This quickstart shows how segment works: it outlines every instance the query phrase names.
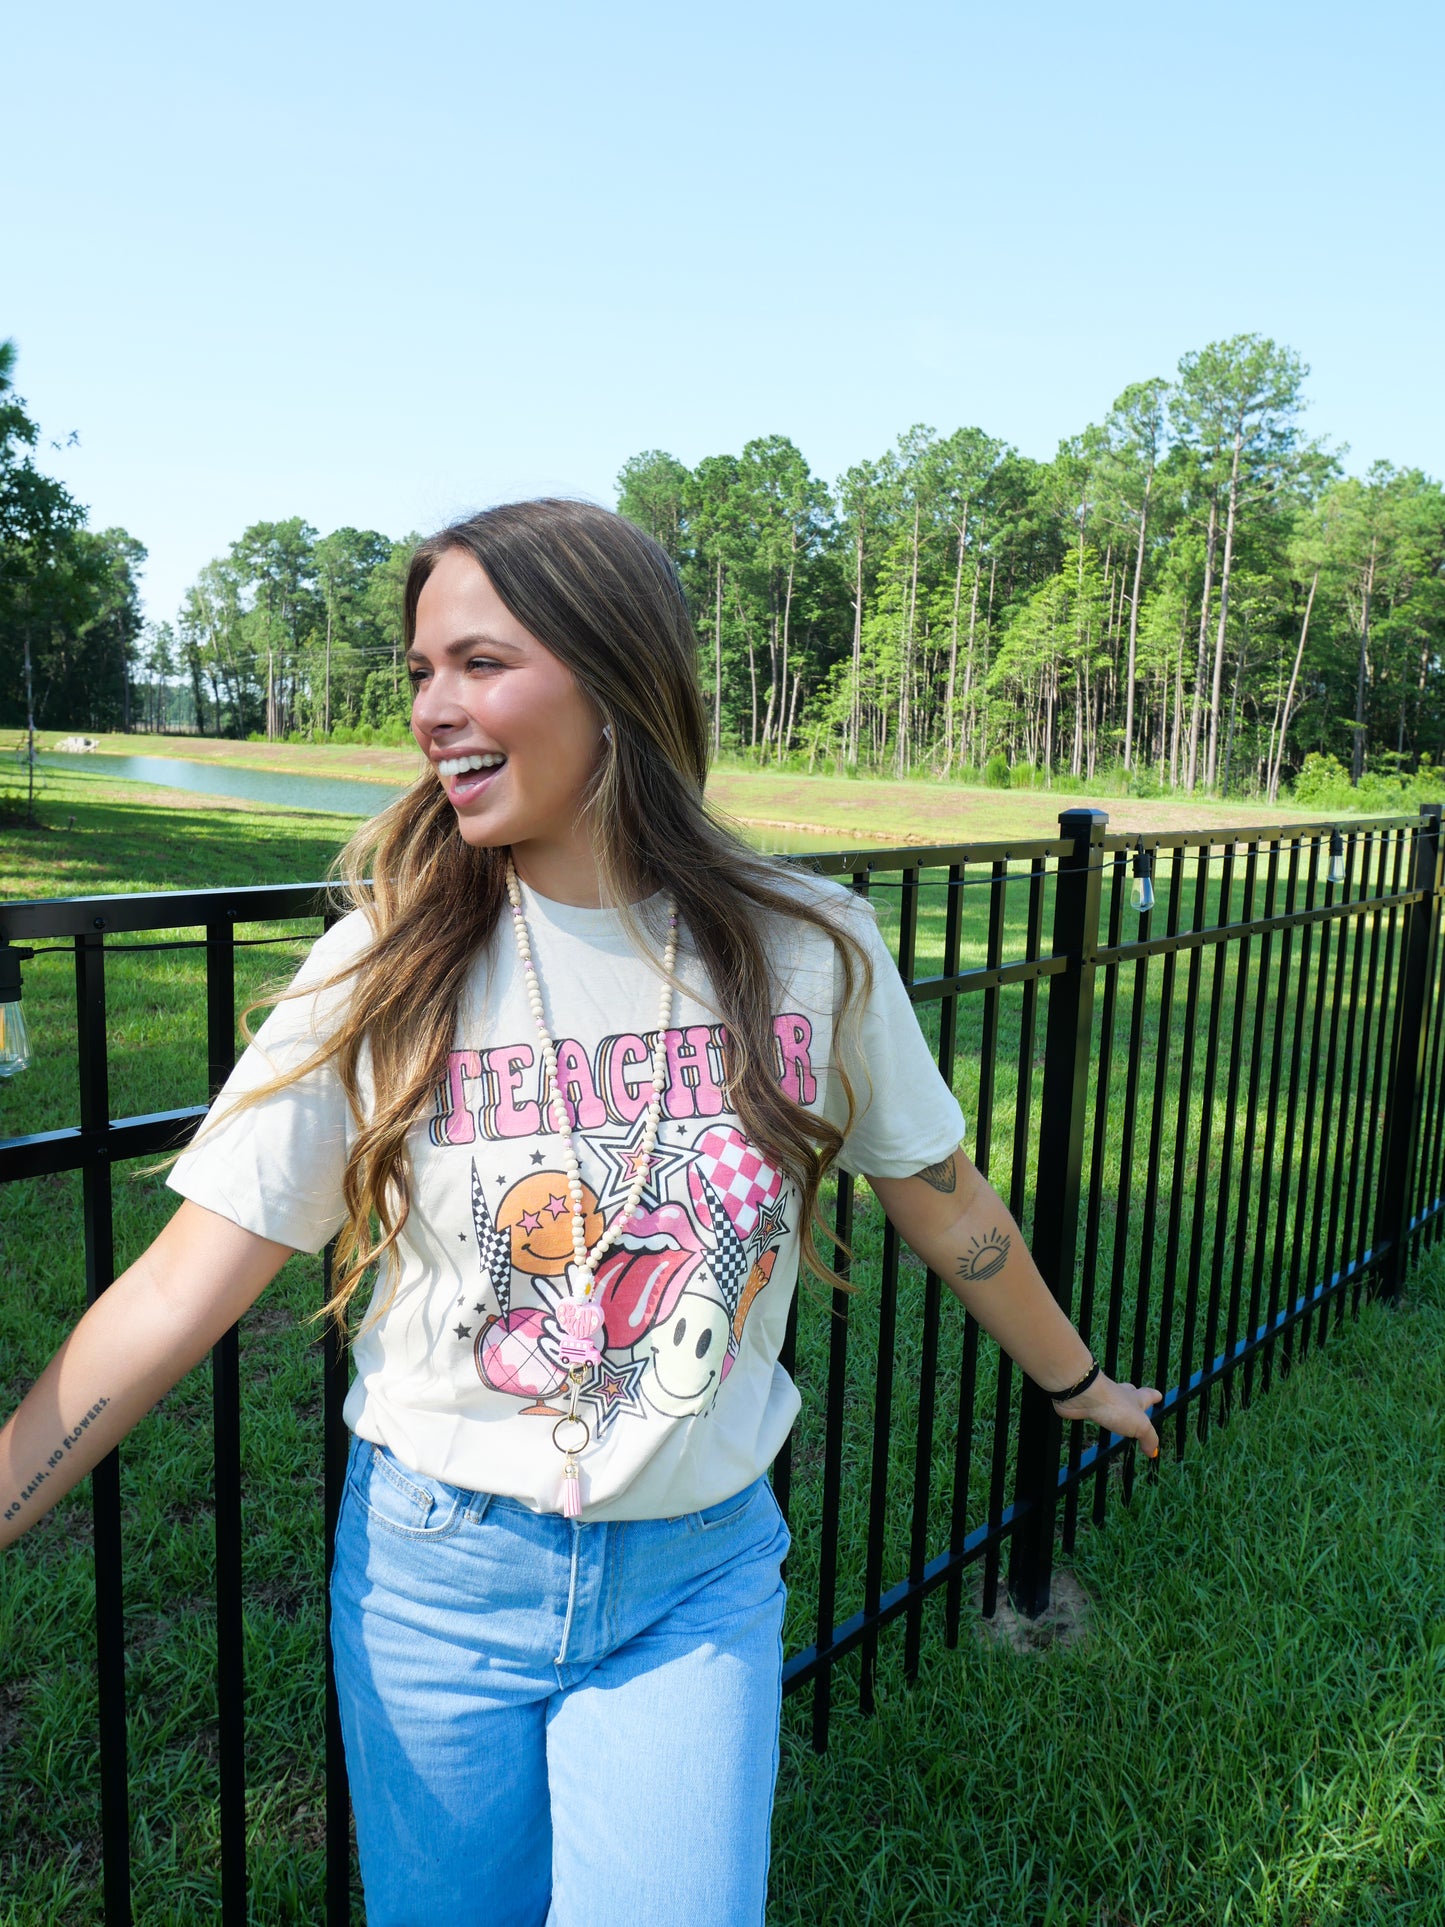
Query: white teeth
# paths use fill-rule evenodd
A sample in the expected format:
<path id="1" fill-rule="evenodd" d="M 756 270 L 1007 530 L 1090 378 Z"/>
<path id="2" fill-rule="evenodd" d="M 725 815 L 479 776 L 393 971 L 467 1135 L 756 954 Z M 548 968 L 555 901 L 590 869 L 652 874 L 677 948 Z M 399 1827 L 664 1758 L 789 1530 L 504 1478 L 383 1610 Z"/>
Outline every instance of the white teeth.
<path id="1" fill-rule="evenodd" d="M 676 1251 L 682 1249 L 677 1240 L 668 1233 L 659 1231 L 644 1237 L 629 1231 L 623 1233 L 621 1241 L 625 1247 L 635 1252 L 641 1251 L 650 1254 Z"/>
<path id="2" fill-rule="evenodd" d="M 474 755 L 440 760 L 437 766 L 440 774 L 446 778 L 475 770 L 479 771 L 499 767 L 506 759 L 501 755 L 489 753 L 485 755 Z"/>

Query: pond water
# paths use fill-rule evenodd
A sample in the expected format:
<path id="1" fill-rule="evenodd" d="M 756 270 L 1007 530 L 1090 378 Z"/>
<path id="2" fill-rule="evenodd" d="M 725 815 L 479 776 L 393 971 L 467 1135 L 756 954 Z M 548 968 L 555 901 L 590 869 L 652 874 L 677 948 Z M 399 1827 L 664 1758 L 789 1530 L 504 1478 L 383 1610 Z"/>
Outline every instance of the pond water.
<path id="1" fill-rule="evenodd" d="M 92 770 L 107 777 L 305 810 L 364 817 L 372 815 L 401 793 L 402 787 L 356 780 L 317 777 L 240 766 L 155 756 L 95 753 L 76 754 L 40 753 L 36 765 L 73 771 Z"/>
<path id="2" fill-rule="evenodd" d="M 405 786 L 357 780 L 323 777 L 168 757 L 90 752 L 79 754 L 43 752 L 36 756 L 37 767 L 70 770 L 90 769 L 107 777 L 285 807 L 293 810 L 337 813 L 355 817 L 371 816 L 400 794 Z M 756 848 L 783 853 L 894 847 L 891 839 L 861 836 L 854 832 L 795 829 L 745 824 L 742 829 Z"/>

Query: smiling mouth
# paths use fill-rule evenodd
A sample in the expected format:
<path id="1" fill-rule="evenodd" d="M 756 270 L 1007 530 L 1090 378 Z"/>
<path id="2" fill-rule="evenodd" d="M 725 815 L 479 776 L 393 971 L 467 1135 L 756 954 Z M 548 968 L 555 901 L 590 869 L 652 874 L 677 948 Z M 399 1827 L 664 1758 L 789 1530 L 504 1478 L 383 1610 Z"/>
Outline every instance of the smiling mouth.
<path id="1" fill-rule="evenodd" d="M 461 806 L 479 797 L 505 768 L 507 763 L 503 760 L 486 768 L 469 767 L 453 773 L 443 773 L 443 779 L 449 799 L 454 806 Z"/>
<path id="2" fill-rule="evenodd" d="M 654 1375 L 659 1386 L 665 1395 L 680 1403 L 693 1399 L 701 1398 L 711 1386 L 716 1375 L 716 1368 L 710 1369 L 700 1386 L 690 1388 L 681 1392 L 676 1391 L 668 1385 L 662 1374 L 660 1367 L 660 1347 L 654 1342 L 650 1348 Z"/>

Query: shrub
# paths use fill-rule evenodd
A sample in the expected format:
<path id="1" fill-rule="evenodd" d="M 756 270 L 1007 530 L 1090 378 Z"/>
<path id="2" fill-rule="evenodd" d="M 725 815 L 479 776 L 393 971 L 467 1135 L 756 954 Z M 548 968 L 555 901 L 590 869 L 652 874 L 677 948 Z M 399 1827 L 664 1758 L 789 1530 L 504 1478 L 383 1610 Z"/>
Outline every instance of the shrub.
<path id="1" fill-rule="evenodd" d="M 983 773 L 983 780 L 985 785 L 992 788 L 1007 789 L 1011 787 L 1011 778 L 1010 767 L 1006 758 L 1001 752 L 995 752 L 986 762 Z"/>
<path id="2" fill-rule="evenodd" d="M 1339 759 L 1330 753 L 1310 752 L 1294 781 L 1293 788 L 1294 799 L 1301 804 L 1333 804 L 1341 791 L 1350 792 L 1349 777 Z"/>
<path id="3" fill-rule="evenodd" d="M 1422 755 L 1418 769 L 1409 774 L 1367 769 L 1357 786 L 1353 785 L 1342 762 L 1330 753 L 1310 752 L 1291 786 L 1293 801 L 1324 812 L 1397 814 L 1410 812 L 1424 803 L 1445 800 L 1445 774 Z"/>

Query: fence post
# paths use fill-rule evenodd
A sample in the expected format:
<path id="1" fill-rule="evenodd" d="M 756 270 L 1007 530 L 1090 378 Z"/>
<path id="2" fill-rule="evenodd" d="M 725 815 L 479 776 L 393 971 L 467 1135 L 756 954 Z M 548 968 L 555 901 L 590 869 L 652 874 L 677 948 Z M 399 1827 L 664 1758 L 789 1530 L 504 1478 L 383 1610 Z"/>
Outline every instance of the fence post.
<path id="1" fill-rule="evenodd" d="M 1031 1252 L 1047 1285 L 1066 1313 L 1071 1311 L 1089 1073 L 1095 955 L 1098 938 L 1105 811 L 1078 809 L 1060 813 L 1060 838 L 1072 841 L 1071 853 L 1060 860 L 1056 873 L 1053 954 L 1067 958 L 1066 968 L 1049 979 L 1038 1155 Z M 1022 1385 L 1016 1467 L 1015 1506 L 1017 1520 L 1010 1538 L 1008 1591 L 1017 1610 L 1036 1618 L 1049 1604 L 1062 1424 L 1044 1391 L 1025 1375 Z"/>
<path id="2" fill-rule="evenodd" d="M 1408 1236 L 1413 1210 L 1410 1181 L 1414 1164 L 1428 1040 L 1427 1011 L 1428 983 L 1439 915 L 1442 805 L 1422 805 L 1409 887 L 1420 897 L 1406 908 L 1397 996 L 1397 1015 L 1384 1148 L 1373 1243 L 1386 1254 L 1371 1289 L 1374 1295 L 1394 1300 L 1400 1292 L 1408 1253 Z"/>

